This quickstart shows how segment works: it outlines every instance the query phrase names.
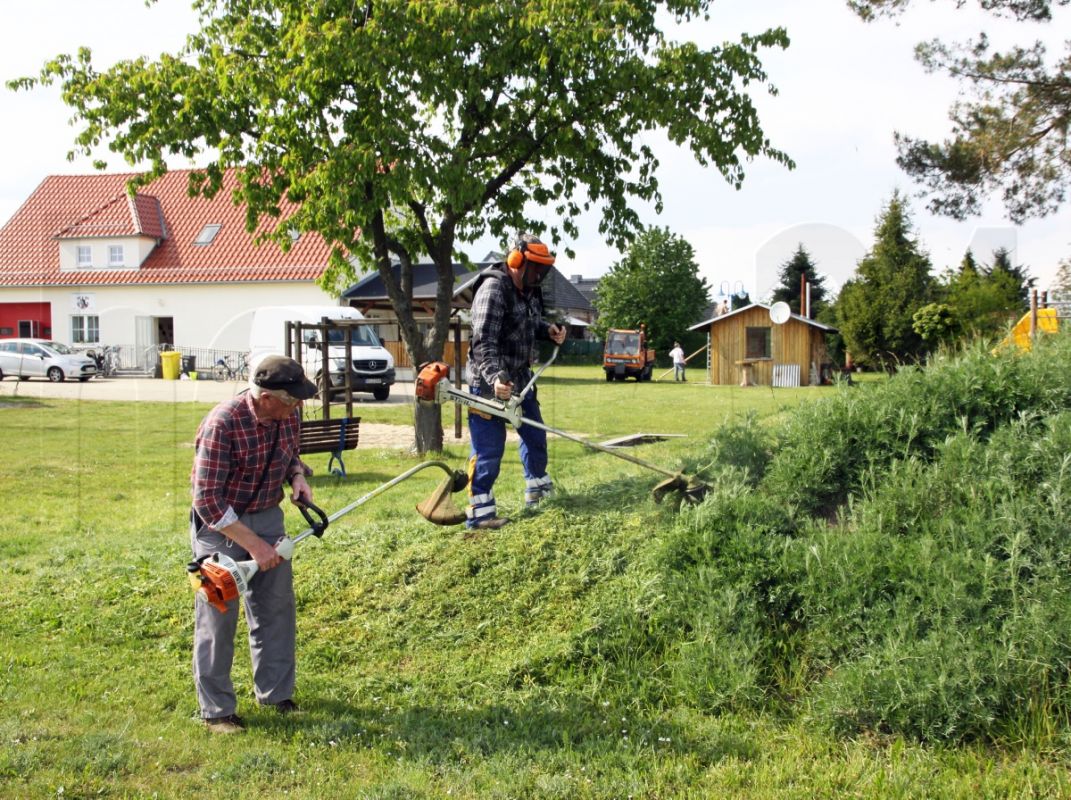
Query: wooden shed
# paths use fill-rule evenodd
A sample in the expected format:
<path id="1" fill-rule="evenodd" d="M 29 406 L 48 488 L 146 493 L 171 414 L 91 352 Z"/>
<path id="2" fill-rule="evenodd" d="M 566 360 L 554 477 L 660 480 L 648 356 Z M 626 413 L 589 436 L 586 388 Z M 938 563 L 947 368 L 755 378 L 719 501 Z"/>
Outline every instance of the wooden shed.
<path id="1" fill-rule="evenodd" d="M 693 325 L 690 330 L 707 330 L 709 339 L 709 380 L 714 385 L 806 386 L 821 380 L 821 376 L 830 372 L 826 336 L 837 330 L 819 322 L 791 313 L 785 322 L 779 324 L 772 322 L 769 305 L 756 303 Z"/>

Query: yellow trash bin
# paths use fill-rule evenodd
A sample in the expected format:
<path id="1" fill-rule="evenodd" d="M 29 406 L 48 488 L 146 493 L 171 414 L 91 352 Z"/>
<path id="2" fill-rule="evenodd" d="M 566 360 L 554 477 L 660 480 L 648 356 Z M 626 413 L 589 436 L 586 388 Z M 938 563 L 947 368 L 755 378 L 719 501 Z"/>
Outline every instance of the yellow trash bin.
<path id="1" fill-rule="evenodd" d="M 181 354 L 176 351 L 166 351 L 160 353 L 163 380 L 178 380 L 180 372 L 180 364 Z"/>

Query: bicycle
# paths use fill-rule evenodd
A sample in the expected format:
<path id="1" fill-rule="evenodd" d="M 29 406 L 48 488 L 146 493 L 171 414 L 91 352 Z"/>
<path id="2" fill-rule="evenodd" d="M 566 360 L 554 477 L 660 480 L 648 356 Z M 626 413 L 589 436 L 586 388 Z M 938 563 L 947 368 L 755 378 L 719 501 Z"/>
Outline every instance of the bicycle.
<path id="1" fill-rule="evenodd" d="M 243 381 L 248 380 L 248 365 L 246 357 L 242 357 L 240 364 L 235 364 L 236 356 L 226 356 L 218 359 L 212 369 L 212 373 L 215 380 L 221 382 L 227 380 Z"/>
<path id="2" fill-rule="evenodd" d="M 97 370 L 97 377 L 110 377 L 114 375 L 120 366 L 119 347 L 104 346 L 87 350 L 86 355 L 94 360 Z"/>

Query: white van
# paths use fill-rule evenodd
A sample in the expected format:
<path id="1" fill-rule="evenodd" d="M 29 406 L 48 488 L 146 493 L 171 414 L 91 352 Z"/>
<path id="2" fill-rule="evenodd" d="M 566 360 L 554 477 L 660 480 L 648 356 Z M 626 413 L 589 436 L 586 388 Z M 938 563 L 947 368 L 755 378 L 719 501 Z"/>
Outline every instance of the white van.
<path id="1" fill-rule="evenodd" d="M 254 313 L 250 335 L 250 350 L 249 363 L 252 370 L 260 359 L 269 354 L 280 354 L 285 352 L 287 322 L 318 326 L 324 319 L 331 321 L 360 320 L 365 318 L 356 309 L 346 306 L 269 306 L 258 308 Z M 363 325 L 350 328 L 352 363 L 350 370 L 351 385 L 354 392 L 370 392 L 376 400 L 386 400 L 395 381 L 395 368 L 392 356 L 382 345 L 372 326 Z M 336 329 L 329 332 L 330 381 L 334 394 L 345 389 L 345 331 Z M 293 355 L 301 361 L 309 378 L 320 383 L 322 352 L 318 330 L 302 330 L 302 353 Z"/>

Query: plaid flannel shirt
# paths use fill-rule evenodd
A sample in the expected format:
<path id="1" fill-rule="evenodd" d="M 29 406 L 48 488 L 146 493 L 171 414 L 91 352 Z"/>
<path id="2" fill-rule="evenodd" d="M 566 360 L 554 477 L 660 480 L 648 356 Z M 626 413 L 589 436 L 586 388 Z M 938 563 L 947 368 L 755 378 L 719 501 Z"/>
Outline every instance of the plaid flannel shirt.
<path id="1" fill-rule="evenodd" d="M 195 442 L 195 455 L 192 472 L 193 507 L 202 520 L 218 530 L 238 520 L 238 511 L 260 511 L 278 505 L 283 496 L 283 482 L 299 474 L 311 475 L 311 470 L 298 458 L 300 418 L 296 412 L 279 423 L 257 420 L 251 394 L 245 393 L 217 405 L 201 422 Z M 271 465 L 264 475 L 265 461 L 269 456 L 278 426 L 278 437 Z M 264 479 L 254 498 L 253 493 L 263 473 Z"/>
<path id="2" fill-rule="evenodd" d="M 537 339 L 549 339 L 549 325 L 542 317 L 541 295 L 538 291 L 518 292 L 502 263 L 491 268 L 478 285 L 471 308 L 471 320 L 472 328 L 467 378 L 470 386 L 482 396 L 492 397 L 494 381 L 498 378 L 512 381 L 517 392 L 527 383 L 531 375 L 530 365 L 535 358 L 535 343 Z"/>

